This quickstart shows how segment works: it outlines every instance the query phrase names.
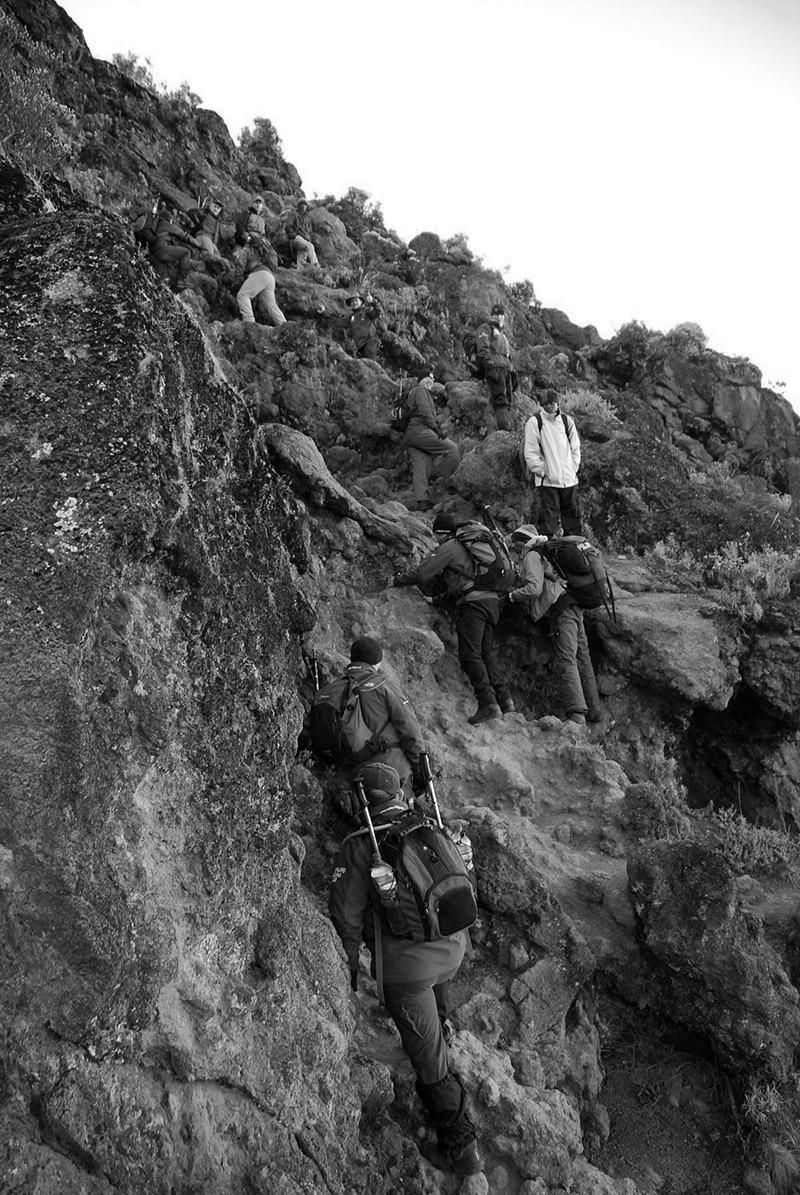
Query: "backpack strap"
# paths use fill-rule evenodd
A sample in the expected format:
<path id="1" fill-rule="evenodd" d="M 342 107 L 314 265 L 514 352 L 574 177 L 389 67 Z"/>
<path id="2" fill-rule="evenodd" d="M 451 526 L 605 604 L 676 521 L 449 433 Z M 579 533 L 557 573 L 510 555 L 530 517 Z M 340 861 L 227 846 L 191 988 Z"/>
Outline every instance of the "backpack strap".
<path id="1" fill-rule="evenodd" d="M 567 414 L 565 412 L 561 412 L 561 417 L 567 439 L 571 444 L 570 435 L 570 428 Z M 535 417 L 540 435 L 542 430 L 542 419 L 541 412 L 536 412 L 534 417 Z"/>
<path id="2" fill-rule="evenodd" d="M 385 1007 L 385 997 L 383 979 L 382 938 L 382 932 L 380 922 L 380 917 L 377 910 L 373 905 L 374 938 L 375 952 L 374 957 L 378 999 L 380 1004 Z"/>

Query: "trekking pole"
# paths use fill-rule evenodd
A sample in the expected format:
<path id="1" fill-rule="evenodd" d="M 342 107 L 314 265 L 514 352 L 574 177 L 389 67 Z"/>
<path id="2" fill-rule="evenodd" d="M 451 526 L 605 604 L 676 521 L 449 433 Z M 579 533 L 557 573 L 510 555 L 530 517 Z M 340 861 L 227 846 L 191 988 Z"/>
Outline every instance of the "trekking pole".
<path id="1" fill-rule="evenodd" d="M 425 780 L 430 797 L 435 810 L 436 820 L 440 829 L 444 829 L 439 805 L 434 785 L 433 776 L 429 756 L 427 752 L 422 752 L 419 757 L 423 776 Z"/>
<path id="2" fill-rule="evenodd" d="M 502 535 L 502 534 L 488 504 L 484 504 L 482 507 L 484 521 L 488 527 L 498 535 Z"/>
<path id="3" fill-rule="evenodd" d="M 400 906 L 397 881 L 393 868 L 381 856 L 362 779 L 356 778 L 353 782 L 353 786 L 364 815 L 371 841 L 373 856 L 370 878 L 381 903 L 385 910 L 390 930 L 397 936 L 402 937 L 409 931 L 405 916 Z"/>

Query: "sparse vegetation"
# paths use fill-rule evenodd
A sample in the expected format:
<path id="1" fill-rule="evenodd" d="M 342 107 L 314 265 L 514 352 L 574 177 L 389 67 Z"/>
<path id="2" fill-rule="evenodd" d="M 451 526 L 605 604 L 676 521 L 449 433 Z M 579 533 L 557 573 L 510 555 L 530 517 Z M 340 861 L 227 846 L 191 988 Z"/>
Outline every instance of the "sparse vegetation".
<path id="1" fill-rule="evenodd" d="M 141 61 L 135 53 L 128 52 L 127 54 L 115 53 L 112 58 L 113 64 L 136 83 L 164 100 L 188 104 L 192 108 L 198 108 L 202 103 L 201 97 L 192 90 L 188 82 L 184 80 L 176 89 L 169 89 L 165 83 L 157 81 L 152 71 L 152 63 L 148 57 Z"/>
<path id="2" fill-rule="evenodd" d="M 278 156 L 282 154 L 282 142 L 273 124 L 268 118 L 256 117 L 253 122 L 253 127 L 246 126 L 240 134 L 239 143 L 240 149 L 251 156 L 259 163 L 269 163 Z"/>
<path id="3" fill-rule="evenodd" d="M 66 143 L 62 129 L 73 117 L 71 111 L 53 98 L 53 73 L 58 63 L 57 55 L 33 40 L 13 16 L 0 9 L 0 156 L 5 156 L 29 171 L 34 177 L 54 168 L 65 155 Z"/>
<path id="4" fill-rule="evenodd" d="M 348 236 L 359 245 L 365 233 L 371 231 L 386 237 L 387 232 L 380 203 L 372 200 L 368 192 L 356 187 L 350 187 L 340 199 L 330 194 L 322 197 L 319 202 L 343 222 Z"/>

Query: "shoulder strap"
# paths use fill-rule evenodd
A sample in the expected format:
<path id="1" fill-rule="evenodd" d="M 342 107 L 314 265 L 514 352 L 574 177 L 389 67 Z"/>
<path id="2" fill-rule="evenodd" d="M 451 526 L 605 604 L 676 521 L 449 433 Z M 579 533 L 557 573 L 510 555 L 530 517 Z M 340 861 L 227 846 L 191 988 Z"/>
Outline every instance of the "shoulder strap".
<path id="1" fill-rule="evenodd" d="M 566 435 L 568 440 L 570 439 L 570 429 L 568 417 L 566 413 L 561 412 L 561 416 Z"/>

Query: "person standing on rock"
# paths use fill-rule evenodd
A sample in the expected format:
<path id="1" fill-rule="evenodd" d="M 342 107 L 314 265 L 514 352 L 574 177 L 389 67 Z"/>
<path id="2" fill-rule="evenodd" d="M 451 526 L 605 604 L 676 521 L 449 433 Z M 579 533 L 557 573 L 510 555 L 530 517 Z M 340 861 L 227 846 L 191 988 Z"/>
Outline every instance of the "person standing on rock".
<path id="1" fill-rule="evenodd" d="M 242 321 L 250 323 L 256 322 L 253 307 L 253 299 L 265 309 L 273 325 L 279 326 L 286 322 L 286 317 L 277 304 L 275 290 L 275 279 L 273 271 L 277 266 L 277 256 L 267 240 L 252 240 L 237 251 L 234 258 L 236 267 L 244 272 L 245 278 L 236 295 L 237 303 Z"/>
<path id="2" fill-rule="evenodd" d="M 523 450 L 526 466 L 538 492 L 538 510 L 532 510 L 531 517 L 537 518 L 543 534 L 549 537 L 556 536 L 560 522 L 565 535 L 582 535 L 582 527 L 577 502 L 578 471 L 581 463 L 581 450 L 580 439 L 574 421 L 570 415 L 561 413 L 557 391 L 546 388 L 540 400 L 542 410 L 531 417 L 525 425 Z"/>
<path id="3" fill-rule="evenodd" d="M 509 342 L 503 330 L 505 322 L 505 312 L 502 305 L 496 304 L 492 306 L 490 320 L 480 325 L 475 334 L 476 350 L 490 394 L 490 401 L 497 429 L 510 430 L 510 408 L 516 383 L 516 373 L 513 367 Z"/>
<path id="4" fill-rule="evenodd" d="M 304 265 L 317 266 L 318 261 L 312 237 L 313 231 L 309 215 L 309 205 L 304 198 L 298 202 L 296 211 L 289 214 L 284 225 L 285 233 L 295 255 L 296 265 L 299 271 Z"/>
<path id="5" fill-rule="evenodd" d="M 466 951 L 467 933 L 463 931 L 432 941 L 416 941 L 407 933 L 400 936 L 392 930 L 393 920 L 375 893 L 371 872 L 374 862 L 371 837 L 363 831 L 349 836 L 343 844 L 335 864 L 329 896 L 329 914 L 346 952 L 353 992 L 358 988 L 359 947 L 364 940 L 372 957 L 372 975 L 378 979 L 380 996 L 396 1025 L 404 1049 L 417 1075 L 416 1091 L 436 1131 L 441 1157 L 431 1158 L 436 1166 L 447 1165 L 460 1175 L 476 1174 L 483 1169 L 474 1127 L 467 1114 L 464 1087 L 449 1066 L 448 1039 L 456 1033 L 450 1018 L 450 983 L 458 971 Z M 396 771 L 386 765 L 370 763 L 362 769 L 361 778 L 377 843 L 383 843 L 392 822 L 410 811 Z M 473 878 L 472 851 L 468 838 L 456 843 Z"/>
<path id="6" fill-rule="evenodd" d="M 584 625 L 583 609 L 550 564 L 536 548 L 546 543 L 548 537 L 540 534 L 535 524 L 524 524 L 512 532 L 511 541 L 521 552 L 521 574 L 524 584 L 508 593 L 511 604 L 526 603 L 531 618 L 535 622 L 550 610 L 555 623 L 555 665 L 561 688 L 563 703 L 567 720 L 579 725 L 602 720 L 600 698 Z"/>
<path id="7" fill-rule="evenodd" d="M 403 434 L 403 445 L 408 451 L 411 463 L 413 492 L 417 510 L 428 509 L 433 505 L 427 492 L 436 460 L 440 460 L 438 472 L 448 483 L 459 463 L 459 449 L 457 444 L 446 436 L 440 425 L 431 395 L 434 380 L 433 371 L 427 368 L 405 399 L 404 408 L 409 417 L 409 422 Z"/>
<path id="8" fill-rule="evenodd" d="M 200 248 L 208 255 L 214 258 L 220 258 L 221 256 L 218 244 L 220 234 L 223 206 L 218 200 L 210 198 L 206 207 L 196 208 L 191 214 L 194 224 L 193 233 Z"/>
<path id="9" fill-rule="evenodd" d="M 382 336 L 386 334 L 387 328 L 382 316 L 380 305 L 371 295 L 367 294 L 365 303 L 360 294 L 355 293 L 347 298 L 346 303 L 352 313 L 349 319 L 349 329 L 353 339 L 357 357 L 373 360 L 377 360 L 381 345 Z"/>
<path id="10" fill-rule="evenodd" d="M 394 586 L 426 585 L 440 574 L 449 595 L 455 599 L 455 616 L 459 662 L 474 691 L 479 709 L 467 719 L 472 726 L 515 711 L 507 682 L 497 658 L 494 642 L 494 631 L 499 619 L 499 597 L 496 591 L 478 589 L 475 584 L 476 566 L 468 549 L 456 538 L 457 524 L 452 514 L 440 513 L 435 518 L 432 529 L 439 542 L 438 547 L 412 571 L 397 574 L 393 579 Z"/>

